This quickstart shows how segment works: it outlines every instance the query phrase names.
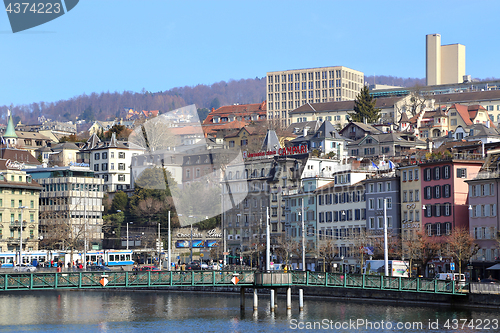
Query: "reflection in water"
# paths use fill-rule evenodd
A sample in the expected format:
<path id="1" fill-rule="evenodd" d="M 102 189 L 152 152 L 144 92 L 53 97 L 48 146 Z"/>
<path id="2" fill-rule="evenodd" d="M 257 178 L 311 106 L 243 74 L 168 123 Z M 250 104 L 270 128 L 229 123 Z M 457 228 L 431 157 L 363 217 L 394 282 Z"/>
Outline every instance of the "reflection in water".
<path id="1" fill-rule="evenodd" d="M 497 313 L 484 310 L 456 310 L 441 306 L 422 307 L 403 305 L 374 304 L 373 302 L 362 302 L 305 299 L 305 308 L 303 312 L 298 312 L 298 299 L 294 297 L 291 310 L 286 310 L 286 298 L 279 297 L 280 306 L 274 313 L 269 310 L 269 295 L 259 295 L 260 306 L 258 312 L 249 313 L 254 310 L 251 305 L 252 295 L 248 295 L 246 311 L 240 312 L 239 295 L 225 294 L 209 294 L 182 292 L 110 291 L 38 291 L 36 292 L 13 292 L 0 294 L 0 332 L 7 332 L 25 330 L 48 332 L 56 331 L 75 332 L 92 330 L 101 332 L 136 331 L 220 332 L 243 332 L 290 331 L 290 322 L 310 322 L 326 320 L 336 322 L 342 322 L 361 319 L 369 321 L 412 322 L 422 322 L 425 333 L 429 321 L 439 320 L 443 324 L 448 319 L 462 318 L 467 319 L 497 318 Z M 445 332 L 442 326 L 434 332 Z M 344 332 L 355 332 L 349 329 Z M 361 332 L 371 330 L 355 330 Z"/>

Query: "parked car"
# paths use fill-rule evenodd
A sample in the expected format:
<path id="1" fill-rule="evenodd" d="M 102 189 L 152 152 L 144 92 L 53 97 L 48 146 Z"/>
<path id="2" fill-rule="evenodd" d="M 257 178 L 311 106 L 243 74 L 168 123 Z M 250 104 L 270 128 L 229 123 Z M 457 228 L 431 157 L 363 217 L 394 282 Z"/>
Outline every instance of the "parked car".
<path id="1" fill-rule="evenodd" d="M 149 265 L 150 266 L 144 266 L 140 267 L 140 271 L 159 271 L 160 269 L 158 267 Z"/>
<path id="2" fill-rule="evenodd" d="M 36 267 L 35 267 L 30 264 L 26 264 L 25 263 L 21 264 L 21 266 L 18 264 L 17 263 L 14 267 L 14 271 L 17 272 L 32 272 L 36 271 Z"/>
<path id="3" fill-rule="evenodd" d="M 87 266 L 87 270 L 90 271 L 110 271 L 112 270 L 108 267 L 103 265 L 97 265 L 93 266 Z"/>
<path id="4" fill-rule="evenodd" d="M 201 266 L 199 262 L 192 262 L 187 264 L 186 263 L 185 269 L 188 270 L 201 270 Z"/>
<path id="5" fill-rule="evenodd" d="M 206 262 L 202 262 L 200 266 L 202 270 L 206 270 L 210 268 L 208 264 Z"/>

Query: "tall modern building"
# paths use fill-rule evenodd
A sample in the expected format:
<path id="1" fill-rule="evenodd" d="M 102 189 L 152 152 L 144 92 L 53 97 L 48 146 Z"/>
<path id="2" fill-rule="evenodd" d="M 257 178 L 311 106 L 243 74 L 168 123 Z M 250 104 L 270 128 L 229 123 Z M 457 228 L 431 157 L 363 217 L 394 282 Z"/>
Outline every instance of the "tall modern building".
<path id="1" fill-rule="evenodd" d="M 441 45 L 441 38 L 440 34 L 431 34 L 426 36 L 426 85 L 433 85 L 462 83 L 465 75 L 465 46 L 460 44 Z"/>
<path id="2" fill-rule="evenodd" d="M 332 67 L 326 67 L 292 70 L 267 72 L 267 119 L 276 121 L 282 127 L 287 127 L 292 121 L 289 112 L 307 103 L 320 103 L 332 101 L 337 101 L 354 100 L 363 87 L 364 83 L 364 73 L 342 66 L 336 66 Z"/>

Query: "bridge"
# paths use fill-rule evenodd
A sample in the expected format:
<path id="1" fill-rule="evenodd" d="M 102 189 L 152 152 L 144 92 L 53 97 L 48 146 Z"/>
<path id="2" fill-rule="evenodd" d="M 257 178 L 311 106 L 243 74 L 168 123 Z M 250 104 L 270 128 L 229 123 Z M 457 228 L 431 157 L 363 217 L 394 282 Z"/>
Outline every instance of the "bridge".
<path id="1" fill-rule="evenodd" d="M 468 292 L 468 283 L 458 284 L 454 281 L 446 281 L 433 279 L 417 278 L 389 277 L 374 275 L 355 275 L 349 274 L 294 271 L 285 272 L 281 271 L 260 272 L 250 271 L 157 271 L 135 272 L 122 271 L 90 272 L 80 271 L 76 272 L 24 273 L 6 273 L 0 274 L 0 291 L 42 290 L 53 289 L 95 289 L 118 288 L 158 288 L 198 286 L 203 287 L 235 287 L 260 289 L 265 288 L 271 289 L 297 287 L 302 288 L 313 287 L 336 288 L 351 288 L 424 293 L 464 295 Z"/>

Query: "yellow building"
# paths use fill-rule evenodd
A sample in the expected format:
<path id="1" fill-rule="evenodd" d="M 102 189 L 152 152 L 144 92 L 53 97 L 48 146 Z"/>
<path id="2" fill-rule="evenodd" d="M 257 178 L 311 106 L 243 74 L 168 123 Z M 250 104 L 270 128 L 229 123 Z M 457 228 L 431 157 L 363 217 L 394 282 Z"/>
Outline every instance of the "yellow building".
<path id="1" fill-rule="evenodd" d="M 4 163 L 7 161 L 1 160 L 3 171 L 0 172 L 0 252 L 5 251 L 18 251 L 22 242 L 22 251 L 38 250 L 38 244 L 39 243 L 38 230 L 39 197 L 42 187 L 23 171 L 15 169 L 16 163 Z"/>
<path id="2" fill-rule="evenodd" d="M 462 83 L 465 75 L 465 46 L 460 44 L 441 45 L 441 38 L 440 34 L 431 34 L 426 36 L 426 81 L 427 85 L 438 85 L 445 84 Z"/>

